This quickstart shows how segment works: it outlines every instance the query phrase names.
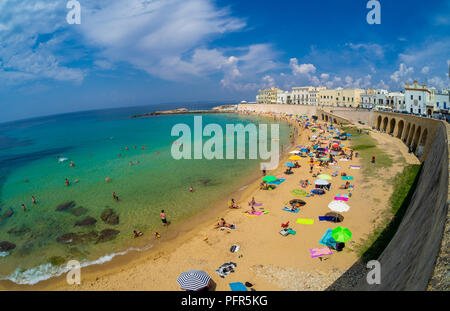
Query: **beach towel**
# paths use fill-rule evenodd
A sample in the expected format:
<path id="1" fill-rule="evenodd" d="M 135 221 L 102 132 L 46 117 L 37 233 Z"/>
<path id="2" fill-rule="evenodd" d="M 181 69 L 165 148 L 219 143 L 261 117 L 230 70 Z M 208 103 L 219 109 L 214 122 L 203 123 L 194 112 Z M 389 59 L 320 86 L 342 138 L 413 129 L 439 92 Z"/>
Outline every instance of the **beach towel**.
<path id="1" fill-rule="evenodd" d="M 234 268 L 238 267 L 236 266 L 238 265 L 232 262 L 228 262 L 230 263 L 225 263 L 217 269 L 216 270 L 217 273 L 223 278 L 228 275 L 232 272 L 234 272 Z"/>
<path id="2" fill-rule="evenodd" d="M 336 222 L 337 218 L 336 220 L 336 217 L 330 216 L 319 216 L 319 221 L 327 221 Z"/>
<path id="3" fill-rule="evenodd" d="M 291 229 L 287 229 L 287 232 L 290 234 L 295 235 L 296 233 L 297 232 Z"/>
<path id="4" fill-rule="evenodd" d="M 350 167 L 349 165 L 350 169 L 360 169 L 360 166 L 358 166 L 350 165 Z"/>
<path id="5" fill-rule="evenodd" d="M 262 203 L 255 203 L 254 206 L 261 206 L 264 204 Z"/>
<path id="6" fill-rule="evenodd" d="M 268 184 L 279 185 L 285 181 L 287 179 L 279 179 L 278 180 L 271 182 L 266 183 Z"/>
<path id="7" fill-rule="evenodd" d="M 289 212 L 293 213 L 297 213 L 301 210 L 298 208 L 297 207 L 295 211 L 293 211 L 288 207 L 284 207 L 283 210 Z"/>
<path id="8" fill-rule="evenodd" d="M 324 248 L 316 248 L 310 249 L 311 258 L 321 257 L 322 256 L 329 255 L 333 254 L 330 248 L 326 247 Z"/>
<path id="9" fill-rule="evenodd" d="M 341 176 L 341 179 L 345 181 L 350 180 L 354 180 L 353 176 Z"/>
<path id="10" fill-rule="evenodd" d="M 350 199 L 343 197 L 339 197 L 337 196 L 333 199 L 336 201 L 344 201 L 346 202 Z"/>
<path id="11" fill-rule="evenodd" d="M 301 224 L 311 225 L 314 224 L 314 219 L 304 219 L 301 218 L 297 219 L 296 223 Z"/>
<path id="12" fill-rule="evenodd" d="M 332 238 L 332 229 L 328 229 L 324 235 L 322 237 L 319 242 L 319 244 L 333 248 L 335 248 L 337 242 Z"/>
<path id="13" fill-rule="evenodd" d="M 257 212 L 250 213 L 246 212 L 245 215 L 250 216 L 258 216 L 263 215 L 264 212 L 260 211 L 255 211 Z"/>
<path id="14" fill-rule="evenodd" d="M 350 160 L 343 158 L 345 159 L 339 159 L 339 161 L 348 161 Z"/>
<path id="15" fill-rule="evenodd" d="M 237 282 L 233 283 L 229 283 L 229 284 L 231 291 L 248 291 L 248 290 L 245 285 L 241 282 Z"/>

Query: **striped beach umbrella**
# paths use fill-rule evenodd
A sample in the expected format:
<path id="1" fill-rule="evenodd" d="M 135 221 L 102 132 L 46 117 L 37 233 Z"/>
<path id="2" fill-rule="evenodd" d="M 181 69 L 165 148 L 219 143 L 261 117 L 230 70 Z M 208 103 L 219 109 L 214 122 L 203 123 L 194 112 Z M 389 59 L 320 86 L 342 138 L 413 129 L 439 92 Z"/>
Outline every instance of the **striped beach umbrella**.
<path id="1" fill-rule="evenodd" d="M 208 286 L 211 279 L 209 275 L 206 272 L 198 270 L 192 270 L 185 272 L 181 273 L 178 279 L 177 278 L 177 283 L 179 284 L 181 289 L 191 291 L 197 291 L 204 288 Z"/>

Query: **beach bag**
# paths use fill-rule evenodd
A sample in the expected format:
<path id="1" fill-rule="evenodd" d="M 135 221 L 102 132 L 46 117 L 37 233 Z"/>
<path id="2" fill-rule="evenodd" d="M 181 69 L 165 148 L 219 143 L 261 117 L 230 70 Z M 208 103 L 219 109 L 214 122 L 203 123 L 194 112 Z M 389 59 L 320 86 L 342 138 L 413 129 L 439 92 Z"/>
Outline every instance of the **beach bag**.
<path id="1" fill-rule="evenodd" d="M 345 246 L 345 243 L 338 243 L 340 242 L 336 243 L 335 247 L 336 251 L 340 252 L 341 251 L 342 251 Z"/>

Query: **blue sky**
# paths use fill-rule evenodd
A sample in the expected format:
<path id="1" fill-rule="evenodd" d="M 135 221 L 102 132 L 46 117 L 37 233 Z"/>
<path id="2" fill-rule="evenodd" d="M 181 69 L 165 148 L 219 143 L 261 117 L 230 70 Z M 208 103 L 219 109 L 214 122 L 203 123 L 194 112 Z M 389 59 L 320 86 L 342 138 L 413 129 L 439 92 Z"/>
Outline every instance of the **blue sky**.
<path id="1" fill-rule="evenodd" d="M 179 101 L 223 101 L 254 100 L 258 89 L 274 85 L 284 89 L 304 85 L 323 85 L 330 88 L 341 87 L 382 88 L 401 91 L 405 82 L 411 82 L 415 79 L 440 89 L 449 87 L 450 35 L 450 1 L 442 0 L 427 1 L 415 0 L 381 0 L 381 25 L 370 25 L 366 22 L 367 0 L 226 1 L 196 0 L 81 0 L 81 25 L 70 25 L 66 22 L 67 0 L 0 0 L 0 122 L 37 116 L 83 110 L 142 105 Z"/>

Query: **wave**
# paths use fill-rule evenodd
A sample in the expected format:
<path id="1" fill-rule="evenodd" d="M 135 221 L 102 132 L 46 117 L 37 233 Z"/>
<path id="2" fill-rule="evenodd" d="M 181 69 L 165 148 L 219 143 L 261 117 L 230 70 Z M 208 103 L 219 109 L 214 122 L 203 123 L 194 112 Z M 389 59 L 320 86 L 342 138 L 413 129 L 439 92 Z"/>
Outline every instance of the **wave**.
<path id="1" fill-rule="evenodd" d="M 56 266 L 49 263 L 47 264 L 43 264 L 33 268 L 24 270 L 19 267 L 14 272 L 7 276 L 0 276 L 0 280 L 8 280 L 21 285 L 34 285 L 42 281 L 47 280 L 53 277 L 57 277 L 68 272 L 72 269 L 66 265 Z M 152 244 L 142 248 L 130 248 L 124 251 L 110 254 L 99 257 L 97 260 L 80 262 L 81 268 L 96 265 L 102 264 L 110 261 L 117 256 L 124 255 L 132 251 L 138 251 L 138 252 L 147 250 L 153 247 Z M 3 253 L 0 253 L 1 257 Z"/>

